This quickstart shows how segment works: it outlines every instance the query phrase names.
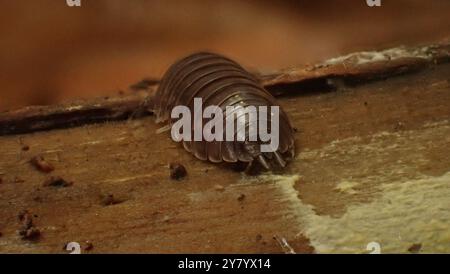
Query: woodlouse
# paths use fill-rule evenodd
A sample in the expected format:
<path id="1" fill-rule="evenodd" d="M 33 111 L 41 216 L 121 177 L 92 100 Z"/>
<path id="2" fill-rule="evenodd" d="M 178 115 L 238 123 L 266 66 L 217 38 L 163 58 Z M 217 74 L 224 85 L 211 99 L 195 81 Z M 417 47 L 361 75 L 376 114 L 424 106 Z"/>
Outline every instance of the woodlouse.
<path id="1" fill-rule="evenodd" d="M 200 52 L 188 56 L 174 63 L 163 76 L 157 91 L 152 101 L 152 108 L 158 123 L 168 122 L 167 130 L 173 122 L 171 118 L 171 112 L 174 107 L 179 105 L 188 106 L 192 112 L 194 98 L 202 98 L 204 108 L 210 105 L 217 105 L 224 111 L 227 106 L 278 106 L 274 97 L 262 87 L 257 78 L 248 72 L 237 63 L 221 55 L 205 52 Z M 183 141 L 184 148 L 201 160 L 208 160 L 212 162 L 244 162 L 252 164 L 258 162 L 266 169 L 270 170 L 277 166 L 285 167 L 286 161 L 294 156 L 294 144 L 293 129 L 285 112 L 279 107 L 279 145 L 278 150 L 272 153 L 259 151 L 261 141 L 250 141 L 248 137 L 245 141 L 187 141 Z M 267 117 L 268 122 L 271 116 Z"/>

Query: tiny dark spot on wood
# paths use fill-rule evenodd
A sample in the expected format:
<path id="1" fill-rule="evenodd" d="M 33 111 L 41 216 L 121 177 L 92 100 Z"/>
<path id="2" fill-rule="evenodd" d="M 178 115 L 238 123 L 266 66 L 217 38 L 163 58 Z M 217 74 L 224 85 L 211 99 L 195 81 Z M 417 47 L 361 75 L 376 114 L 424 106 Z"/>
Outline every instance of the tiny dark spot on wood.
<path id="1" fill-rule="evenodd" d="M 90 251 L 94 249 L 94 246 L 92 242 L 88 241 L 86 241 L 84 249 L 86 251 Z"/>
<path id="2" fill-rule="evenodd" d="M 101 204 L 105 206 L 109 206 L 119 204 L 125 201 L 118 199 L 112 194 L 107 194 L 109 195 L 104 196 L 101 202 Z"/>
<path id="3" fill-rule="evenodd" d="M 69 182 L 60 177 L 53 177 L 53 176 L 44 182 L 43 186 L 48 187 L 68 187 L 73 185 L 73 182 Z"/>
<path id="4" fill-rule="evenodd" d="M 416 253 L 420 252 L 420 251 L 422 248 L 422 244 L 418 243 L 419 244 L 414 244 L 408 248 L 408 251 L 412 253 Z"/>
<path id="5" fill-rule="evenodd" d="M 18 219 L 19 221 L 23 221 L 25 217 L 26 216 L 30 213 L 29 212 L 28 210 L 23 210 L 21 211 L 20 211 L 18 215 Z"/>
<path id="6" fill-rule="evenodd" d="M 187 172 L 186 168 L 182 165 L 178 163 L 172 163 L 169 165 L 170 171 L 170 178 L 175 180 L 179 180 L 187 176 Z"/>
<path id="7" fill-rule="evenodd" d="M 239 202 L 243 202 L 245 200 L 246 196 L 245 194 L 241 194 L 237 199 Z"/>
<path id="8" fill-rule="evenodd" d="M 31 227 L 31 228 L 25 230 L 21 230 L 19 233 L 22 237 L 23 240 L 36 240 L 40 238 L 41 234 L 40 230 L 39 229 L 35 227 Z"/>
<path id="9" fill-rule="evenodd" d="M 403 130 L 405 128 L 405 124 L 403 122 L 399 121 L 394 125 L 394 130 Z"/>

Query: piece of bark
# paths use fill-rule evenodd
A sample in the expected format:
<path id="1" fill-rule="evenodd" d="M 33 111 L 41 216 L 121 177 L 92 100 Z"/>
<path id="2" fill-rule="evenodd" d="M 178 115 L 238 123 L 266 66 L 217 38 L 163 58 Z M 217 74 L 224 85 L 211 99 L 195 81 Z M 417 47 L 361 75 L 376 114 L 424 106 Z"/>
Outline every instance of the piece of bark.
<path id="1" fill-rule="evenodd" d="M 384 78 L 414 71 L 424 68 L 428 65 L 446 63 L 450 61 L 450 44 L 440 44 L 417 47 L 399 47 L 378 51 L 372 51 L 358 52 L 335 58 L 330 59 L 326 61 L 312 66 L 308 66 L 301 68 L 295 68 L 284 70 L 278 73 L 261 76 L 263 85 L 267 88 L 280 85 L 300 83 L 322 79 L 328 79 L 342 78 L 353 81 L 364 81 Z"/>
<path id="2" fill-rule="evenodd" d="M 148 113 L 143 105 L 145 101 L 145 97 L 140 94 L 131 94 L 131 95 L 119 97 L 101 98 L 90 100 L 84 100 L 66 104 L 46 106 L 31 106 L 12 111 L 0 113 L 0 135 L 18 134 L 60 128 L 65 128 L 98 122 L 126 119 L 133 115 L 137 117 Z"/>

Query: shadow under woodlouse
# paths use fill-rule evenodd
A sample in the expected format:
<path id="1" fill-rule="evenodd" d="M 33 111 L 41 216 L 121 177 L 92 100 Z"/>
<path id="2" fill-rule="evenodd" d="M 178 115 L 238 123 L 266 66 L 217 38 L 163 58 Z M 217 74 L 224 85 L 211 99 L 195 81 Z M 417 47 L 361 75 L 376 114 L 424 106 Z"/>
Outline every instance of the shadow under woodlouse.
<path id="1" fill-rule="evenodd" d="M 217 106 L 221 108 L 224 120 L 226 116 L 231 114 L 225 112 L 227 106 L 255 107 L 264 106 L 279 106 L 273 96 L 263 88 L 256 77 L 248 72 L 235 62 L 218 54 L 200 52 L 186 57 L 173 64 L 164 75 L 156 93 L 152 99 L 149 107 L 155 113 L 157 123 L 167 123 L 166 130 L 174 122 L 171 116 L 172 109 L 177 106 L 186 106 L 194 114 L 194 98 L 201 98 L 204 108 L 211 106 Z M 260 166 L 268 170 L 284 168 L 288 160 L 294 157 L 294 144 L 293 129 L 285 112 L 280 107 L 279 112 L 279 146 L 275 152 L 262 152 L 260 148 L 263 143 L 259 137 L 256 141 L 249 139 L 249 127 L 252 126 L 250 119 L 246 120 L 245 141 L 227 141 L 224 137 L 224 141 L 197 141 L 183 140 L 183 145 L 185 149 L 199 159 L 216 163 L 223 162 L 235 163 L 240 162 L 248 164 L 248 167 Z M 272 120 L 272 114 L 265 118 L 268 125 Z M 232 113 L 233 119 L 237 119 L 237 113 Z M 194 132 L 194 121 L 190 130 Z M 208 121 L 204 117 L 202 125 Z M 223 135 L 227 134 L 224 126 Z"/>

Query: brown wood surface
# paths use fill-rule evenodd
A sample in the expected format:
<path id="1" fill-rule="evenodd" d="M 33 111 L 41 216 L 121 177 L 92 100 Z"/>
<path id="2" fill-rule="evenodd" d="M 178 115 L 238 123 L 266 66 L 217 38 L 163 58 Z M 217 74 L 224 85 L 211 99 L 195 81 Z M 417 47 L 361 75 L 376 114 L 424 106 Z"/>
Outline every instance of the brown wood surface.
<path id="1" fill-rule="evenodd" d="M 67 242 L 78 242 L 87 247 L 86 240 L 93 244 L 93 249 L 85 252 L 98 253 L 140 252 L 145 253 L 199 252 L 278 253 L 285 252 L 273 237 L 284 238 L 295 251 L 301 253 L 317 252 L 305 222 L 296 213 L 296 201 L 284 191 L 286 185 L 245 176 L 227 165 L 219 165 L 197 160 L 166 134 L 157 134 L 153 116 L 132 120 L 114 121 L 71 128 L 0 137 L 0 252 L 37 253 L 51 252 L 68 253 L 63 249 Z M 368 184 L 353 195 L 335 190 L 340 177 L 367 178 L 382 176 L 377 172 L 393 170 L 389 174 L 395 173 L 395 163 L 406 161 L 404 176 L 414 177 L 417 172 L 434 176 L 439 176 L 450 170 L 450 142 L 448 134 L 444 134 L 450 118 L 450 64 L 434 64 L 421 71 L 352 86 L 338 84 L 334 91 L 295 92 L 296 86 L 289 87 L 292 92 L 278 97 L 297 130 L 296 136 L 297 160 L 289 166 L 284 175 L 301 174 L 294 186 L 302 203 L 313 207 L 316 216 L 338 218 L 344 216 L 350 206 L 373 201 L 380 192 L 378 182 Z M 17 216 L 24 209 L 35 215 L 32 222 L 42 233 L 37 241 L 22 240 L 18 233 L 21 226 Z M 168 165 L 172 162 L 183 163 L 189 175 L 181 181 L 170 180 Z M 50 175 L 39 171 L 28 162 L 36 155 L 41 155 L 56 168 Z M 379 153 L 353 142 L 372 142 L 374 138 L 384 138 L 384 133 L 392 146 L 381 147 Z M 44 186 L 44 182 L 51 176 L 59 176 L 74 183 L 67 187 Z M 426 147 L 426 153 L 417 156 L 413 145 L 416 141 Z M 111 205 L 105 204 L 104 198 L 113 194 L 117 203 Z M 428 131 L 430 123 L 441 131 Z M 421 157 L 427 158 L 425 164 L 414 161 Z"/>

